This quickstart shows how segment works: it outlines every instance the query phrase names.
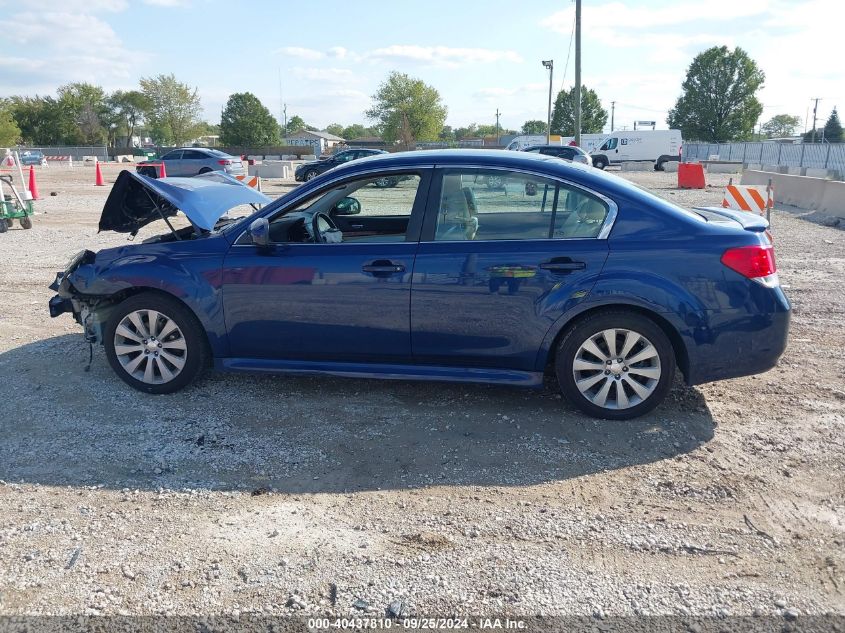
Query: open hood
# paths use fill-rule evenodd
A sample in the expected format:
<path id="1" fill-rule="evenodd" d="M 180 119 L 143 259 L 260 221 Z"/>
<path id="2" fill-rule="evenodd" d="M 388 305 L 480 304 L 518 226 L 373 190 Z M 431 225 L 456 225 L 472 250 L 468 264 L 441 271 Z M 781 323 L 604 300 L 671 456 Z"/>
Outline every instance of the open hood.
<path id="1" fill-rule="evenodd" d="M 175 215 L 181 210 L 196 229 L 210 231 L 220 217 L 233 207 L 245 204 L 267 204 L 272 200 L 260 192 L 247 186 L 230 175 L 220 172 L 213 172 L 189 178 L 179 177 L 156 179 L 128 171 L 121 171 L 118 176 L 106 201 L 99 223 L 99 231 L 111 231 L 136 234 L 140 228 L 153 221 Z"/>

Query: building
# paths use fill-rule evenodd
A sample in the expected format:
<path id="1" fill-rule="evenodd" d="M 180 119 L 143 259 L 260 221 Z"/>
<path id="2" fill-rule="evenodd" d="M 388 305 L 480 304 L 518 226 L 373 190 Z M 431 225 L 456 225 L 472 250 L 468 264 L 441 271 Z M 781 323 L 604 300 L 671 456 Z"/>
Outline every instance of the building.
<path id="1" fill-rule="evenodd" d="M 284 139 L 286 145 L 295 146 L 312 146 L 314 149 L 314 154 L 318 156 L 346 142 L 343 138 L 337 136 L 324 131 L 318 131 L 302 130 L 297 132 L 290 134 Z"/>

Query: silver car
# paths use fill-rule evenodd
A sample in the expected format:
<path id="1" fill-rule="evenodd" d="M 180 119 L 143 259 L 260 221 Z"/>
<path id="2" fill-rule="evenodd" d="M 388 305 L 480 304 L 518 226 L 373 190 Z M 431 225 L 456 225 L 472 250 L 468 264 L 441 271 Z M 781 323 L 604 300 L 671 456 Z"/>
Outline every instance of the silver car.
<path id="1" fill-rule="evenodd" d="M 137 164 L 138 172 L 144 174 L 156 168 L 144 167 L 146 165 L 153 165 L 160 162 L 164 163 L 167 176 L 193 176 L 214 171 L 223 171 L 232 175 L 241 175 L 245 174 L 242 159 L 210 148 L 181 148 L 170 151 L 157 160 L 144 161 Z"/>

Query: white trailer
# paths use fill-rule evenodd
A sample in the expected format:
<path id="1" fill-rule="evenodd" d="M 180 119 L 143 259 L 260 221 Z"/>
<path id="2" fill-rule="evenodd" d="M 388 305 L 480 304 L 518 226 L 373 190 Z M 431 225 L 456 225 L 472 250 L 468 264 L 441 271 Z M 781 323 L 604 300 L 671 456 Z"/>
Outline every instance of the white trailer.
<path id="1" fill-rule="evenodd" d="M 653 163 L 655 170 L 662 171 L 664 163 L 672 161 L 679 161 L 683 143 L 680 130 L 637 130 L 633 131 L 617 131 L 605 136 L 604 140 L 598 148 L 590 152 L 594 166 L 603 169 L 610 165 L 619 164 L 623 162 L 640 161 Z"/>

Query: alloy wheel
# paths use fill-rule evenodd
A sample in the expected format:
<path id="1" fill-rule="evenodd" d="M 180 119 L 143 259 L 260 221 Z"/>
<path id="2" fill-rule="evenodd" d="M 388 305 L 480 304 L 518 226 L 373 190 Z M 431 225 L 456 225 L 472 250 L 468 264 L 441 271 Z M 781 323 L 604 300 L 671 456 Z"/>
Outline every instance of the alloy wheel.
<path id="1" fill-rule="evenodd" d="M 136 310 L 126 315 L 117 326 L 114 336 L 114 349 L 116 357 L 123 369 L 132 377 L 146 384 L 159 385 L 172 381 L 180 374 L 185 366 L 188 352 L 186 340 L 181 330 L 173 319 L 162 313 L 154 310 Z"/>
<path id="2" fill-rule="evenodd" d="M 657 348 L 643 335 L 632 330 L 620 328 L 612 328 L 595 333 L 585 340 L 576 352 L 572 368 L 576 387 L 587 400 L 597 406 L 607 409 L 621 410 L 636 406 L 649 398 L 657 387 L 661 377 L 661 365 Z"/>

